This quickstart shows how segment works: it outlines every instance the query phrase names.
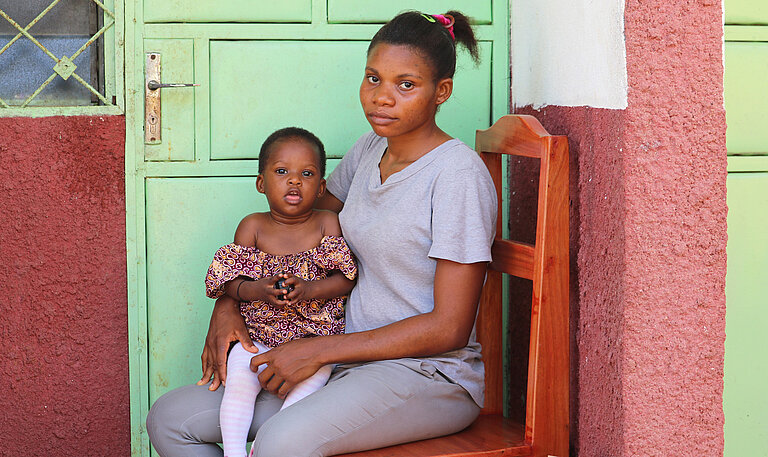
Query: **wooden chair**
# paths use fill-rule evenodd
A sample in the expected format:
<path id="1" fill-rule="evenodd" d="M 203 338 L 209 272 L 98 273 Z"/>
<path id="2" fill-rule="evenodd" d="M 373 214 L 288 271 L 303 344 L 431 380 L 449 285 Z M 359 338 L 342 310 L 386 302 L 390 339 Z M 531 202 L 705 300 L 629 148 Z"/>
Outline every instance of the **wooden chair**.
<path id="1" fill-rule="evenodd" d="M 346 455 L 357 457 L 413 457 L 502 456 L 567 457 L 569 452 L 569 199 L 568 145 L 565 136 L 550 136 L 533 116 L 509 115 L 503 117 L 487 130 L 477 131 L 476 145 L 494 180 L 499 201 L 499 215 L 502 207 L 502 154 L 540 158 L 540 167 L 535 245 L 501 239 L 502 219 L 498 221 L 497 236 L 492 249 L 493 258 L 483 290 L 476 327 L 478 339 L 481 343 L 486 375 L 485 404 L 480 417 L 464 431 L 448 436 Z M 533 284 L 525 423 L 519 424 L 503 416 L 502 303 L 502 272 L 531 280 Z"/>

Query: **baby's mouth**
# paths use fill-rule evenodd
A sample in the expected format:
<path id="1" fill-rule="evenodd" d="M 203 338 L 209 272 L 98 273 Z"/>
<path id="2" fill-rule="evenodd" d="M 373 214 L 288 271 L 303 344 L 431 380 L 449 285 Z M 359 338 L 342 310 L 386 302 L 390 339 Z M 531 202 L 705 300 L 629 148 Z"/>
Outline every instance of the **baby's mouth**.
<path id="1" fill-rule="evenodd" d="M 298 189 L 290 189 L 284 198 L 286 202 L 290 204 L 294 204 L 294 205 L 299 203 L 303 200 L 301 194 Z"/>

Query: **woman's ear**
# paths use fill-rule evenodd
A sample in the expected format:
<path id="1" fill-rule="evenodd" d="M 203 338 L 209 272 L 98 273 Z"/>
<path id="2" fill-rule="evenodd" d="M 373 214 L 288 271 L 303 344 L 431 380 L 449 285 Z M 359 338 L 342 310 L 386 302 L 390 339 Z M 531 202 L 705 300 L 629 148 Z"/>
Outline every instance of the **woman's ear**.
<path id="1" fill-rule="evenodd" d="M 256 179 L 256 185 L 257 191 L 263 194 L 265 193 L 263 178 L 264 177 L 260 174 L 259 174 Z"/>
<path id="2" fill-rule="evenodd" d="M 452 94 L 453 82 L 452 78 L 444 78 L 437 81 L 436 90 L 436 101 L 437 105 L 441 104 L 448 100 Z"/>

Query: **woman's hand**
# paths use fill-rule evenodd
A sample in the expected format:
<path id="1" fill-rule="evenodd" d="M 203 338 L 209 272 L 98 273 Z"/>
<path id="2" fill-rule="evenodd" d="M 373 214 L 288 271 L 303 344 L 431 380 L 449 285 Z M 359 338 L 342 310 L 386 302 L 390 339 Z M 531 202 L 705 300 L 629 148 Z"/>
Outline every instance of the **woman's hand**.
<path id="1" fill-rule="evenodd" d="M 258 377 L 263 388 L 283 399 L 297 384 L 313 375 L 325 364 L 319 357 L 325 340 L 332 337 L 314 337 L 294 340 L 274 348 L 267 352 L 259 354 L 252 358 L 250 367 L 252 371 L 256 372 L 259 366 L 263 364 L 267 365 Z"/>
<path id="2" fill-rule="evenodd" d="M 217 300 L 212 313 L 201 359 L 203 375 L 196 385 L 203 385 L 207 383 L 213 378 L 209 390 L 214 391 L 222 384 L 226 383 L 226 365 L 227 353 L 232 342 L 239 341 L 246 350 L 256 354 L 258 350 L 253 344 L 247 331 L 242 317 L 239 311 L 237 301 L 227 296 L 222 296 Z"/>

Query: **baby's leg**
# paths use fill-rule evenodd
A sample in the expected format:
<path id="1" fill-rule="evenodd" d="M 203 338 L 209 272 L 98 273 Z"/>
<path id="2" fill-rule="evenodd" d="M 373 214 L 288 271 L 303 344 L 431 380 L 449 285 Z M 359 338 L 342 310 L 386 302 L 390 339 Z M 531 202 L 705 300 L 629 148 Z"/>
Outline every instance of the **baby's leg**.
<path id="1" fill-rule="evenodd" d="M 258 378 L 258 374 L 250 370 L 250 360 L 255 355 L 243 349 L 242 344 L 238 343 L 232 348 L 227 361 L 227 378 L 220 410 L 220 423 L 225 457 L 245 457 L 247 436 L 253 415 L 256 398 L 261 388 Z M 261 352 L 265 352 L 270 349 L 257 342 L 254 342 Z M 266 366 L 262 365 L 259 371 Z"/>
<path id="2" fill-rule="evenodd" d="M 296 402 L 315 392 L 324 386 L 327 382 L 331 374 L 334 365 L 325 365 L 318 370 L 315 374 L 295 386 L 288 395 L 285 400 L 281 409 L 282 410 Z"/>

